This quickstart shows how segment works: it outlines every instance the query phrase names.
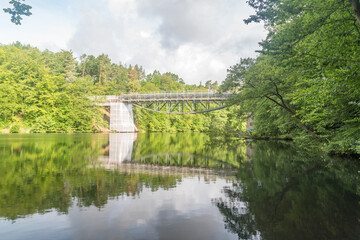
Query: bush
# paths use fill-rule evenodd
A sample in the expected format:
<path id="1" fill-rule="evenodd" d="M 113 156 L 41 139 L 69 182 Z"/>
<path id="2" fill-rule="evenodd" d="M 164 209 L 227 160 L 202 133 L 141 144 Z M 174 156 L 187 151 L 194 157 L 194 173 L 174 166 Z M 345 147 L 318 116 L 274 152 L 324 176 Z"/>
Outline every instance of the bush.
<path id="1" fill-rule="evenodd" d="M 10 131 L 10 133 L 19 133 L 20 128 L 20 124 L 19 123 L 15 123 L 11 126 Z"/>
<path id="2" fill-rule="evenodd" d="M 54 120 L 49 116 L 42 116 L 37 118 L 35 124 L 33 124 L 31 131 L 33 133 L 37 133 L 52 132 L 56 132 L 56 124 Z"/>

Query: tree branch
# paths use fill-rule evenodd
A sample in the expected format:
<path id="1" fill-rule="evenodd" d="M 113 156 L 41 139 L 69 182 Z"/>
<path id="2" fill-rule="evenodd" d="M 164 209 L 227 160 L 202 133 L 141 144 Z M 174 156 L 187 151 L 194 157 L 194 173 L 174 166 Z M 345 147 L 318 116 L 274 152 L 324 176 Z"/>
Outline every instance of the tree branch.
<path id="1" fill-rule="evenodd" d="M 300 118 L 297 116 L 296 115 L 296 111 L 295 111 L 289 107 L 280 103 L 266 95 L 264 95 L 264 97 L 270 100 L 279 106 L 283 108 L 291 114 L 296 120 L 301 127 L 312 136 L 316 139 L 319 139 L 319 136 L 309 128 L 303 123 L 302 123 Z"/>

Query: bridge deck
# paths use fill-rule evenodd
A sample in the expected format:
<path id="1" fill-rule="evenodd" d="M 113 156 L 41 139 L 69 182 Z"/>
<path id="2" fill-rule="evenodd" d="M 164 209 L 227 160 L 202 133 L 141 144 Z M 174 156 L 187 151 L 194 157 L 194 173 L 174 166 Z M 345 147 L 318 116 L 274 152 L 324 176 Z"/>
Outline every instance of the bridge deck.
<path id="1" fill-rule="evenodd" d="M 125 94 L 117 96 L 111 95 L 106 96 L 105 103 L 106 104 L 113 102 L 135 103 L 146 102 L 168 102 L 175 101 L 173 102 L 192 101 L 225 101 L 229 98 L 231 94 L 229 93 L 202 92 L 178 92 L 174 93 L 170 92 L 165 92 L 161 93 L 152 93 L 130 94 Z"/>

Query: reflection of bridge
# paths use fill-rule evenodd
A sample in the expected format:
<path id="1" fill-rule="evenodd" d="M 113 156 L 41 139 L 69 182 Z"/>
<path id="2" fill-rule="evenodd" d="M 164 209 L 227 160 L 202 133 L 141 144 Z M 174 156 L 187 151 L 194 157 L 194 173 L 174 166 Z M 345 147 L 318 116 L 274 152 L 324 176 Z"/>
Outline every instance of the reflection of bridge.
<path id="1" fill-rule="evenodd" d="M 188 92 L 168 93 L 164 92 L 162 93 L 127 94 L 118 96 L 106 96 L 105 100 L 98 105 L 106 106 L 110 106 L 110 130 L 118 132 L 133 132 L 135 129 L 133 118 L 132 105 L 134 105 L 147 110 L 169 114 L 194 114 L 208 112 L 218 110 L 224 108 L 224 102 L 232 95 L 228 93 L 202 92 Z"/>
<path id="2" fill-rule="evenodd" d="M 185 153 L 159 153 L 157 154 L 153 154 L 140 157 L 136 159 L 132 159 L 131 162 L 139 163 L 144 164 L 151 164 L 169 166 L 187 167 L 216 168 L 231 168 L 236 167 L 224 161 L 207 156 L 197 155 L 199 154 Z"/>
<path id="3" fill-rule="evenodd" d="M 133 145 L 136 139 L 137 135 L 136 133 L 111 133 L 109 136 L 109 156 L 104 156 L 99 159 L 105 167 L 111 169 L 115 168 L 121 170 L 131 171 L 135 170 L 154 171 L 161 171 L 183 173 L 193 173 L 198 172 L 206 173 L 214 172 L 222 174 L 226 174 L 233 173 L 237 166 L 228 163 L 210 156 L 204 156 L 199 154 L 189 153 L 155 153 L 137 157 L 138 156 L 132 156 L 133 149 Z"/>

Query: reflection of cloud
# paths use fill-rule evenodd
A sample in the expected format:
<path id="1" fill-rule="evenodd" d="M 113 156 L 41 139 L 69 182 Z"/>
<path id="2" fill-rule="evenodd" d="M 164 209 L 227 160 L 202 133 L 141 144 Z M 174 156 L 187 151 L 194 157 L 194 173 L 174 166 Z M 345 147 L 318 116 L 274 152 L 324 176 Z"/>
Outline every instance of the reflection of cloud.
<path id="1" fill-rule="evenodd" d="M 5 221 L 0 219 L 0 232 L 2 239 L 73 239 L 73 235 L 71 229 L 70 223 L 66 215 L 61 215 L 54 211 L 52 212 L 48 212 L 45 214 L 34 214 L 23 219 L 19 218 L 15 221 Z"/>
<path id="2" fill-rule="evenodd" d="M 206 239 L 232 239 L 233 236 L 228 234 L 223 226 L 222 217 L 215 206 L 211 203 L 211 199 L 221 197 L 221 190 L 224 185 L 228 185 L 225 180 L 219 179 L 215 182 L 206 183 L 203 179 L 184 179 L 175 189 L 167 190 L 160 190 L 153 192 L 147 189 L 140 193 L 139 197 L 123 197 L 118 200 L 111 200 L 100 210 L 93 207 L 80 210 L 75 208 L 69 212 L 69 219 L 75 238 L 84 239 L 169 239 L 170 235 L 172 239 L 199 239 L 199 235 L 203 236 L 207 235 Z"/>

